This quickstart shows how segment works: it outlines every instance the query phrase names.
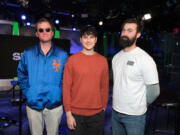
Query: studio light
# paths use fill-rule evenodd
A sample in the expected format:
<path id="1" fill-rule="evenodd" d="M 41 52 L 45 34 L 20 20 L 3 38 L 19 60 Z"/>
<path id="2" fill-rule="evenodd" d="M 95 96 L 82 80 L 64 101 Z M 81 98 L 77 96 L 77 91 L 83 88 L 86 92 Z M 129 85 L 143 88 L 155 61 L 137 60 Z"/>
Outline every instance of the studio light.
<path id="1" fill-rule="evenodd" d="M 26 18 L 27 18 L 25 14 L 22 14 L 21 17 L 22 20 L 26 20 Z"/>
<path id="2" fill-rule="evenodd" d="M 99 21 L 99 25 L 102 26 L 103 25 L 103 21 Z"/>
<path id="3" fill-rule="evenodd" d="M 59 24 L 60 20 L 59 22 L 59 19 L 56 19 L 55 22 L 55 24 Z"/>
<path id="4" fill-rule="evenodd" d="M 23 7 L 27 8 L 29 4 L 29 0 L 19 0 L 19 1 Z"/>
<path id="5" fill-rule="evenodd" d="M 73 18 L 76 16 L 73 14 L 70 16 Z"/>
<path id="6" fill-rule="evenodd" d="M 150 20 L 152 17 L 150 13 L 146 13 L 148 14 L 144 14 L 144 17 L 143 15 L 142 20 Z"/>
<path id="7" fill-rule="evenodd" d="M 31 26 L 31 23 L 30 22 L 26 22 L 26 26 Z"/>
<path id="8" fill-rule="evenodd" d="M 71 29 L 74 31 L 78 30 L 74 27 Z"/>

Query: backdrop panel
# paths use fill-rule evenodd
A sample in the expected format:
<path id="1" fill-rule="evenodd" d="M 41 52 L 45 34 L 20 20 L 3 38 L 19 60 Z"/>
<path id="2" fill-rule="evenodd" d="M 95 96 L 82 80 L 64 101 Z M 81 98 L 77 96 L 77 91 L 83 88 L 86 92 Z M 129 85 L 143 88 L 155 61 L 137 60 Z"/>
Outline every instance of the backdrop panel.
<path id="1" fill-rule="evenodd" d="M 28 47 L 36 44 L 39 42 L 38 38 L 34 37 L 17 36 L 5 35 L 0 35 L 0 72 L 0 79 L 5 79 L 12 78 L 16 76 L 17 76 L 17 67 L 22 54 L 24 50 L 24 49 Z M 69 53 L 70 53 L 70 41 L 65 39 L 53 39 L 53 43 L 62 48 Z"/>

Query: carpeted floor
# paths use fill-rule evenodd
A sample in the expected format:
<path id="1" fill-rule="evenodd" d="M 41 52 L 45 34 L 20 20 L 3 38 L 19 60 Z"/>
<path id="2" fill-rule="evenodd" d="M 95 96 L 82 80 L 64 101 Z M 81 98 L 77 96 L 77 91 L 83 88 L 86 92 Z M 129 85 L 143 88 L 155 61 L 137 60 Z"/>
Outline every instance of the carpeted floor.
<path id="1" fill-rule="evenodd" d="M 147 113 L 147 118 L 145 135 L 174 135 L 174 133 L 180 130 L 180 125 L 179 127 L 177 119 L 178 120 L 180 119 L 180 115 L 179 110 L 171 104 L 166 105 L 168 104 L 163 104 L 164 103 L 174 103 L 174 101 L 168 99 L 173 98 L 179 99 L 180 95 L 174 93 L 175 97 L 172 97 L 171 93 L 175 90 L 177 90 L 177 83 L 174 84 L 161 81 L 163 83 L 164 83 L 161 87 L 161 95 L 156 102 L 149 106 Z M 13 104 L 11 103 L 12 95 L 11 91 L 7 91 L 9 92 L 0 92 L 0 135 L 20 135 L 19 130 L 19 105 L 17 104 Z M 112 95 L 110 91 L 108 106 L 106 111 L 106 115 L 104 127 L 104 135 L 112 135 L 111 119 L 112 105 Z M 26 116 L 25 103 L 23 103 L 22 108 L 22 116 L 21 121 L 22 119 L 22 124 L 21 135 L 30 135 L 30 134 L 27 117 Z M 63 116 L 59 129 L 59 135 L 67 135 L 67 132 L 66 117 L 64 113 Z M 18 90 L 16 93 L 16 97 L 18 97 Z M 179 133 L 175 135 L 180 135 L 180 133 Z M 172 91 L 170 90 L 173 89 Z"/>

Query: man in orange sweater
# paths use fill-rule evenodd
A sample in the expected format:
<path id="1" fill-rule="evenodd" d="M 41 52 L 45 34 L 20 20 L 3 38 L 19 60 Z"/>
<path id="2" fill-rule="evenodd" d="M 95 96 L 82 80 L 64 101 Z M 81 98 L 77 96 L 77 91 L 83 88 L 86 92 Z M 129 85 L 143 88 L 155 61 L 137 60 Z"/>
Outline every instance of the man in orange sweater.
<path id="1" fill-rule="evenodd" d="M 104 126 L 105 110 L 107 105 L 108 99 L 109 83 L 109 79 L 108 64 L 106 58 L 94 51 L 94 48 L 97 41 L 97 32 L 95 28 L 91 26 L 88 26 L 80 30 L 80 40 L 83 46 L 83 50 L 73 55 L 68 59 L 64 69 L 63 86 L 63 102 L 66 113 L 67 119 L 67 124 L 69 129 L 68 132 L 69 135 L 84 135 L 84 132 L 86 132 L 86 135 L 102 135 L 103 133 Z"/>

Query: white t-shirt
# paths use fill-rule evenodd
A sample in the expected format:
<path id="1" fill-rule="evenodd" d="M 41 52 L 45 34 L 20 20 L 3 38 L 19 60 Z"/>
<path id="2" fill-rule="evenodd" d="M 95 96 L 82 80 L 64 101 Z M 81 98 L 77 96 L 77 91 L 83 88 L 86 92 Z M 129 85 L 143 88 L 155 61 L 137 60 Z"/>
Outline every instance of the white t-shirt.
<path id="1" fill-rule="evenodd" d="M 154 61 L 151 56 L 146 53 L 145 51 L 138 47 L 135 48 L 135 49 L 129 52 L 124 52 L 123 50 L 116 54 L 113 59 L 112 61 L 113 77 L 114 82 L 113 91 L 113 109 L 118 112 L 130 115 L 140 115 L 144 114 L 147 110 L 146 95 L 146 85 L 156 84 L 159 83 L 158 75 L 156 65 Z"/>

